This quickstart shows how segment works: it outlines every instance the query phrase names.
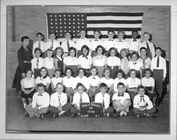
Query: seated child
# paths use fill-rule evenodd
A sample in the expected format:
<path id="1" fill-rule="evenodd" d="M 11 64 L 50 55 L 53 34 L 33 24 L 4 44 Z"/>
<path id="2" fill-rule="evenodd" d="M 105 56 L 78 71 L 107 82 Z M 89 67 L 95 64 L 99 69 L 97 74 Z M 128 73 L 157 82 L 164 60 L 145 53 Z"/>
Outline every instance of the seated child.
<path id="1" fill-rule="evenodd" d="M 38 92 L 34 93 L 32 101 L 32 104 L 31 104 L 27 106 L 26 107 L 26 111 L 29 115 L 30 119 L 32 117 L 42 118 L 40 119 L 44 118 L 44 113 L 45 115 L 48 111 L 50 97 L 48 93 L 46 92 L 45 91 L 45 85 L 41 83 L 42 84 L 38 84 L 37 87 L 37 91 Z"/>
<path id="2" fill-rule="evenodd" d="M 117 84 L 117 92 L 113 94 L 112 100 L 113 102 L 113 107 L 115 110 L 117 114 L 118 112 L 120 116 L 127 116 L 128 111 L 129 113 L 129 108 L 131 104 L 131 102 L 129 94 L 125 92 L 126 90 L 124 83 L 121 83 L 121 82 Z"/>
<path id="3" fill-rule="evenodd" d="M 95 99 L 94 98 L 95 95 L 98 91 L 98 87 L 100 83 L 100 79 L 97 74 L 97 70 L 96 67 L 92 67 L 91 70 L 91 75 L 92 76 L 88 77 L 89 88 L 88 92 L 91 102 Z"/>
<path id="4" fill-rule="evenodd" d="M 148 96 L 146 95 L 145 94 L 145 88 L 143 86 L 139 86 L 138 89 L 138 94 L 134 97 L 133 104 L 133 108 L 135 109 L 133 109 L 136 116 L 136 117 L 140 118 L 138 117 L 144 116 L 148 117 L 152 116 L 155 111 L 155 108 L 154 108 L 152 103 Z"/>
<path id="5" fill-rule="evenodd" d="M 74 94 L 73 96 L 73 100 L 72 105 L 73 105 L 71 109 L 72 116 L 78 115 L 80 111 L 80 104 L 83 103 L 90 103 L 90 100 L 88 95 L 85 91 L 85 88 L 83 84 L 79 83 L 78 83 L 76 87 L 76 91 L 77 90 Z"/>
<path id="6" fill-rule="evenodd" d="M 93 102 L 98 103 L 102 105 L 102 107 L 101 107 L 103 110 L 104 116 L 105 114 L 108 118 L 109 116 L 113 111 L 111 107 L 110 106 L 110 96 L 107 91 L 108 89 L 107 85 L 104 83 L 100 83 L 99 90 L 100 88 L 100 92 L 95 95 L 95 101 Z"/>
<path id="7" fill-rule="evenodd" d="M 145 69 L 145 75 L 141 80 L 142 86 L 146 87 L 145 88 L 146 93 L 149 97 L 153 103 L 154 104 L 155 104 L 156 96 L 154 89 L 155 85 L 155 81 L 153 77 L 150 75 L 152 75 L 152 71 L 149 69 Z"/>
<path id="8" fill-rule="evenodd" d="M 67 105 L 67 94 L 62 91 L 64 91 L 64 87 L 63 87 L 62 83 L 58 83 L 56 86 L 56 92 L 51 95 L 50 102 L 50 111 L 54 118 L 58 116 L 60 116 L 64 113 L 66 113 L 70 108 L 68 103 Z"/>
<path id="9" fill-rule="evenodd" d="M 61 71 L 58 69 L 56 69 L 55 72 L 55 78 L 54 76 L 51 80 L 51 84 L 52 92 L 54 92 L 56 87 L 57 83 L 62 83 Z"/>
<path id="10" fill-rule="evenodd" d="M 31 103 L 33 95 L 35 88 L 35 80 L 32 76 L 32 71 L 30 70 L 29 69 L 26 73 L 26 77 L 21 80 L 21 92 L 22 90 L 21 94 L 22 100 L 24 107 L 29 104 Z"/>

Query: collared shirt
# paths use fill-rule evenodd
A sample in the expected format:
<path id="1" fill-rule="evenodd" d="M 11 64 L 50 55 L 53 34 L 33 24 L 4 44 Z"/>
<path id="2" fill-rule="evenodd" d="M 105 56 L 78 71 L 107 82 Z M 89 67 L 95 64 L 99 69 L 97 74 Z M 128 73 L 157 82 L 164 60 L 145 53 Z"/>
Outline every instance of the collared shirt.
<path id="1" fill-rule="evenodd" d="M 78 59 L 79 58 L 75 57 L 67 56 L 68 57 L 64 57 L 64 64 L 69 66 L 70 65 L 74 66 L 72 65 L 78 65 L 79 64 Z"/>
<path id="2" fill-rule="evenodd" d="M 112 87 L 114 83 L 114 80 L 111 78 L 108 79 L 104 77 L 100 78 L 100 83 L 105 83 L 110 89 L 111 85 Z"/>
<path id="3" fill-rule="evenodd" d="M 143 99 L 142 100 L 139 94 L 138 94 L 134 97 L 133 104 L 134 109 L 135 108 L 139 108 L 145 106 L 146 106 L 146 109 L 152 109 L 153 107 L 153 105 L 150 99 L 147 95 L 144 95 Z"/>
<path id="4" fill-rule="evenodd" d="M 50 105 L 56 107 L 62 106 L 60 107 L 63 107 L 66 103 L 67 105 L 67 94 L 62 92 L 61 94 L 60 94 L 56 92 L 52 94 L 50 100 Z"/>
<path id="5" fill-rule="evenodd" d="M 109 106 L 110 104 L 110 95 L 107 93 L 103 94 L 100 92 L 96 94 L 95 97 L 95 103 L 99 103 L 103 105 L 106 110 Z"/>
<path id="6" fill-rule="evenodd" d="M 141 42 L 140 40 L 139 47 L 139 52 L 142 47 L 147 48 L 147 42 L 152 56 L 152 59 L 155 55 L 155 48 L 153 43 L 149 41 L 146 42 L 146 41 Z"/>
<path id="7" fill-rule="evenodd" d="M 155 81 L 153 77 L 148 77 L 150 78 L 143 77 L 141 80 L 142 85 L 145 87 L 155 87 Z"/>
<path id="8" fill-rule="evenodd" d="M 45 65 L 42 65 L 48 69 L 54 69 L 54 58 L 52 58 L 46 57 L 46 59 L 45 57 L 43 61 L 44 63 L 43 64 Z"/>
<path id="9" fill-rule="evenodd" d="M 123 49 L 129 49 L 129 43 L 128 42 L 124 40 L 122 41 L 116 40 L 116 47 L 118 52 L 121 53 L 119 52 Z"/>
<path id="10" fill-rule="evenodd" d="M 25 78 L 21 80 L 21 87 L 26 88 L 34 88 L 35 86 L 35 79 L 31 77 L 32 78 Z"/>
<path id="11" fill-rule="evenodd" d="M 128 88 L 137 88 L 141 83 L 140 79 L 138 78 L 132 78 L 130 77 L 126 79 L 126 81 Z"/>
<path id="12" fill-rule="evenodd" d="M 40 108 L 38 109 L 44 108 L 49 106 L 50 98 L 49 94 L 47 92 L 43 92 L 42 95 L 38 95 L 40 94 L 37 92 L 33 95 L 32 103 L 32 107 L 35 108 L 35 107 Z"/>
<path id="13" fill-rule="evenodd" d="M 97 76 L 91 76 L 87 78 L 89 79 L 88 80 L 89 86 L 93 86 L 96 87 L 94 86 L 99 86 L 100 82 L 100 78 Z"/>
<path id="14" fill-rule="evenodd" d="M 125 78 L 120 78 L 122 79 L 117 78 L 115 79 L 114 80 L 114 91 L 118 92 L 117 91 L 117 84 L 121 82 L 122 83 L 124 83 L 125 87 L 127 85 L 126 80 Z"/>
<path id="15" fill-rule="evenodd" d="M 95 38 L 93 39 L 91 39 L 90 42 L 90 48 L 93 52 L 97 47 L 98 45 L 102 45 L 103 44 L 103 40 L 101 39 L 96 40 Z"/>
<path id="16" fill-rule="evenodd" d="M 40 77 L 37 77 L 35 81 L 37 85 L 38 84 L 41 83 L 45 85 L 46 86 L 50 84 L 51 82 L 51 80 L 49 76 L 48 76 L 44 78 Z"/>
<path id="17" fill-rule="evenodd" d="M 41 41 L 36 41 L 35 43 L 34 41 L 33 48 L 33 54 L 34 56 L 34 52 L 36 48 L 40 48 L 42 52 L 45 52 L 47 50 L 46 43 L 47 42 Z"/>
<path id="18" fill-rule="evenodd" d="M 49 39 L 46 43 L 46 50 L 49 49 L 55 50 L 57 47 L 60 47 L 60 42 L 57 40 L 53 40 L 53 46 L 52 44 L 52 40 Z"/>
<path id="19" fill-rule="evenodd" d="M 75 92 L 73 96 L 73 100 L 72 104 L 78 106 L 76 107 L 80 108 L 80 104 L 83 103 L 90 103 L 90 100 L 88 94 L 85 92 L 84 92 L 81 94 L 77 92 L 76 93 Z"/>
<path id="20" fill-rule="evenodd" d="M 115 92 L 112 97 L 112 101 L 120 101 L 121 104 L 123 104 L 125 100 L 130 99 L 130 95 L 128 93 L 124 92 L 125 93 L 121 96 L 117 93 L 119 92 Z"/>
<path id="21" fill-rule="evenodd" d="M 129 50 L 138 52 L 139 50 L 139 48 L 140 42 L 138 38 L 135 42 L 132 38 L 129 42 Z"/>
<path id="22" fill-rule="evenodd" d="M 92 58 L 92 62 L 93 66 L 105 66 L 106 64 L 106 58 L 107 60 L 106 56 L 102 55 L 100 56 L 95 56 Z"/>
<path id="23" fill-rule="evenodd" d="M 115 56 L 109 56 L 106 61 L 108 66 L 112 67 L 115 66 L 120 66 L 120 58 L 119 58 Z"/>
<path id="24" fill-rule="evenodd" d="M 79 55 L 78 62 L 78 63 L 81 67 L 82 68 L 86 69 L 90 69 L 92 62 L 92 60 L 90 56 L 87 56 L 87 58 L 81 55 L 80 57 Z"/>
<path id="25" fill-rule="evenodd" d="M 76 39 L 75 42 L 75 47 L 77 50 L 81 50 L 82 46 L 85 45 L 89 47 L 90 49 L 90 40 L 86 38 L 83 39 L 79 38 L 80 39 Z"/>
<path id="26" fill-rule="evenodd" d="M 115 39 L 109 40 L 111 39 L 105 39 L 102 43 L 103 47 L 108 51 L 110 48 L 114 47 L 115 48 L 116 47 L 116 43 Z"/>
<path id="27" fill-rule="evenodd" d="M 44 63 L 44 59 L 40 57 L 38 58 L 34 57 L 31 61 L 32 66 L 30 67 L 32 67 L 32 71 L 34 71 L 34 69 L 39 69 L 43 67 Z"/>
<path id="28" fill-rule="evenodd" d="M 125 71 L 123 72 L 127 74 L 129 70 L 129 63 L 128 58 L 122 58 L 121 61 L 120 66 L 121 70 Z"/>
<path id="29" fill-rule="evenodd" d="M 130 69 L 134 69 L 138 71 L 141 71 L 139 70 L 143 67 L 143 63 L 142 62 L 137 60 L 138 61 L 129 61 L 129 67 Z"/>
<path id="30" fill-rule="evenodd" d="M 74 45 L 76 45 L 74 40 L 68 40 L 68 42 L 65 38 L 61 43 L 61 47 L 63 48 L 64 52 L 68 52 L 69 51 L 68 48 L 69 47 L 69 48 L 73 47 L 76 48 L 76 46 Z M 69 45 L 69 46 L 68 46 L 68 45 Z"/>
<path id="31" fill-rule="evenodd" d="M 146 68 L 151 68 L 151 60 L 148 56 L 144 61 L 142 58 L 139 58 L 138 61 L 141 61 L 139 62 L 143 64 L 143 68 L 148 69 Z"/>
<path id="32" fill-rule="evenodd" d="M 53 83 L 54 88 L 56 88 L 56 86 L 58 83 L 62 83 L 62 79 L 64 78 L 60 77 L 56 78 L 57 77 L 53 77 L 51 80 L 52 85 Z"/>
<path id="33" fill-rule="evenodd" d="M 78 83 L 82 83 L 85 87 L 85 88 L 89 89 L 89 85 L 88 78 L 85 76 L 82 77 L 82 78 L 78 76 L 76 77 L 75 78 L 75 89 Z"/>
<path id="34" fill-rule="evenodd" d="M 166 68 L 166 61 L 163 57 L 159 56 L 159 67 L 157 67 L 157 59 L 158 57 L 157 56 L 153 58 L 151 62 L 151 66 L 152 72 L 154 69 L 163 70 L 163 76 L 165 79 L 167 71 Z"/>
<path id="35" fill-rule="evenodd" d="M 71 77 L 68 78 L 66 75 L 64 78 L 63 76 L 63 85 L 67 87 L 68 89 L 70 87 L 74 89 L 75 87 L 75 78 L 71 76 Z"/>

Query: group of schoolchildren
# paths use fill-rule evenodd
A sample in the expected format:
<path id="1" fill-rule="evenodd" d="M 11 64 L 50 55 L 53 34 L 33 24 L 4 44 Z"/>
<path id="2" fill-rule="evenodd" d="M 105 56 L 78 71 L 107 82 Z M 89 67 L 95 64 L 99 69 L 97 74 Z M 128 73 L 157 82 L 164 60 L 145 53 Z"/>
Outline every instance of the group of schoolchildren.
<path id="1" fill-rule="evenodd" d="M 72 38 L 70 33 L 67 32 L 64 39 L 57 39 L 55 34 L 51 33 L 48 40 L 44 42 L 44 35 L 40 32 L 35 35 L 37 40 L 32 47 L 29 47 L 30 41 L 29 37 L 25 36 L 21 38 L 22 46 L 18 52 L 18 57 L 19 65 L 14 82 L 15 86 L 19 88 L 25 110 L 30 117 L 38 117 L 43 118 L 46 113 L 50 113 L 54 118 L 68 113 L 72 116 L 80 115 L 80 107 L 81 103 L 96 103 L 101 105 L 99 109 L 102 109 L 105 116 L 111 116 L 115 114 L 119 116 L 126 116 L 131 108 L 137 117 L 145 116 L 148 117 L 153 116 L 162 100 L 163 87 L 167 72 L 166 61 L 162 56 L 162 49 L 159 47 L 155 47 L 151 40 L 151 36 L 147 31 L 142 35 L 141 39 L 138 39 L 138 31 L 132 31 L 132 39 L 127 40 L 123 38 L 125 35 L 123 31 L 118 31 L 117 38 L 113 37 L 116 35 L 114 31 L 108 31 L 108 38 L 100 38 L 101 34 L 98 30 L 94 32 L 94 38 L 90 39 L 86 38 L 86 31 L 81 31 L 80 38 L 76 39 Z"/>

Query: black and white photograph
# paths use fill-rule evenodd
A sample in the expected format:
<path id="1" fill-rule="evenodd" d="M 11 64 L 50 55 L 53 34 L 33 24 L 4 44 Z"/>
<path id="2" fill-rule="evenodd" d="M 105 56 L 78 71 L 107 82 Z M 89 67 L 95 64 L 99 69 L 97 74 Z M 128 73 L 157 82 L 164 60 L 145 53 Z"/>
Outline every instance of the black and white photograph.
<path id="1" fill-rule="evenodd" d="M 171 112 L 173 112 L 171 105 L 171 101 L 173 97 L 171 91 L 171 78 L 176 75 L 171 75 L 171 31 L 171 5 L 115 5 L 111 3 L 108 5 L 95 4 L 91 5 L 77 5 L 72 3 L 61 5 L 31 5 L 6 5 L 6 43 L 6 47 L 5 84 L 5 134 L 12 134 L 100 134 L 124 134 L 167 135 L 171 134 Z"/>

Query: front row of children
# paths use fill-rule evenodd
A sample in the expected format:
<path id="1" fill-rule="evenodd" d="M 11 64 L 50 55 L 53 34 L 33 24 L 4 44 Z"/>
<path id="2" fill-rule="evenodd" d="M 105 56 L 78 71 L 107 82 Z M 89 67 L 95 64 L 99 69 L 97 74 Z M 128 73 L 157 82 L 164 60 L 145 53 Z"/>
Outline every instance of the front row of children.
<path id="1" fill-rule="evenodd" d="M 51 94 L 47 93 L 45 89 L 45 85 L 41 83 L 37 85 L 37 90 L 32 97 L 32 102 L 24 106 L 27 114 L 28 114 L 30 118 L 35 117 L 40 118 L 42 119 L 46 113 L 49 113 L 55 118 L 59 116 L 63 115 L 67 113 L 71 114 L 71 116 L 76 116 L 80 114 L 80 107 L 81 103 L 91 103 L 91 101 L 88 94 L 85 89 L 84 85 L 81 83 L 77 84 L 75 93 L 73 94 L 73 98 L 72 103 L 68 102 L 68 97 L 65 91 L 64 87 L 62 83 L 57 83 L 55 93 Z M 100 107 L 103 111 L 104 115 L 108 117 L 109 116 L 115 114 L 121 116 L 127 116 L 127 112 L 128 113 L 130 108 L 133 107 L 134 114 L 138 117 L 145 116 L 150 117 L 148 116 L 153 116 L 155 109 L 152 102 L 149 97 L 145 94 L 145 89 L 143 86 L 139 86 L 136 94 L 133 99 L 130 97 L 129 93 L 126 92 L 126 88 L 124 84 L 124 83 L 121 82 L 117 84 L 117 91 L 111 96 L 108 92 L 108 88 L 106 84 L 104 83 L 100 83 L 99 86 L 99 92 L 95 94 L 93 102 L 101 105 Z M 31 90 L 33 89 L 28 89 Z"/>

